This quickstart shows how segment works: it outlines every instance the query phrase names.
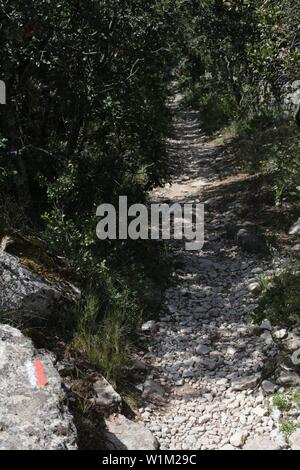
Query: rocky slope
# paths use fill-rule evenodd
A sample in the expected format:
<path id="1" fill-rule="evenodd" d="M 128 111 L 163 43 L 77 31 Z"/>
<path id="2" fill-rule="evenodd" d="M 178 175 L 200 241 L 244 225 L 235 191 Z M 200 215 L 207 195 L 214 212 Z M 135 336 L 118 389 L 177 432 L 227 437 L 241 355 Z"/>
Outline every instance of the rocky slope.
<path id="1" fill-rule="evenodd" d="M 49 320 L 56 310 L 64 308 L 71 291 L 64 293 L 62 286 L 48 283 L 40 276 L 23 266 L 16 257 L 3 252 L 0 257 L 0 322 L 0 389 L 1 404 L 0 417 L 0 448 L 5 450 L 12 449 L 27 450 L 32 449 L 48 449 L 52 450 L 77 448 L 76 439 L 77 435 L 72 416 L 68 411 L 66 397 L 62 385 L 61 379 L 54 365 L 55 357 L 49 352 L 36 350 L 31 340 L 27 338 L 17 329 L 2 323 L 7 322 L 17 325 L 41 323 Z"/>
<path id="2" fill-rule="evenodd" d="M 20 330 L 4 323 L 20 325 L 21 329 L 33 325 L 44 326 L 60 315 L 70 314 L 71 303 L 81 295 L 76 288 L 63 281 L 53 280 L 49 282 L 42 276 L 24 266 L 19 259 L 2 251 L 0 255 L 0 409 L 0 450 L 72 450 L 80 448 L 81 442 L 75 426 L 75 420 L 69 409 L 70 402 L 76 399 L 72 389 L 78 385 L 78 369 L 73 358 L 58 359 L 56 350 L 52 352 L 36 349 L 30 339 L 25 337 Z M 109 383 L 95 371 L 89 371 L 95 381 L 93 387 L 95 393 L 84 398 L 89 407 L 94 407 L 97 412 L 93 416 L 94 422 L 90 424 L 97 437 L 93 436 L 93 445 L 85 444 L 89 448 L 95 448 L 142 450 L 154 450 L 159 446 L 156 438 L 141 424 L 128 419 L 121 414 L 122 399 Z M 84 415 L 79 417 L 77 412 L 76 419 L 86 423 L 87 419 Z M 83 372 L 82 383 L 87 379 Z M 74 371 L 76 381 L 71 377 Z M 58 373 L 64 374 L 63 380 Z"/>

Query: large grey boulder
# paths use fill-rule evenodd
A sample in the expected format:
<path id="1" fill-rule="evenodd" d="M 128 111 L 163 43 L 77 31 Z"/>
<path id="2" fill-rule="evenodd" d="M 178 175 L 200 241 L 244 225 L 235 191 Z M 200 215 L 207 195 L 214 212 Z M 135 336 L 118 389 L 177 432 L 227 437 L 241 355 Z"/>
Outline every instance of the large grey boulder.
<path id="1" fill-rule="evenodd" d="M 39 275 L 31 271 L 22 265 L 17 258 L 6 253 L 0 254 L 0 315 L 5 314 L 5 318 L 24 321 L 29 320 L 44 321 L 50 318 L 55 311 L 62 311 L 62 307 L 80 296 L 80 292 L 71 286 L 67 286 L 61 283 L 49 283 Z"/>
<path id="2" fill-rule="evenodd" d="M 48 353 L 35 350 L 31 341 L 25 337 L 19 330 L 6 325 L 0 325 L 0 450 L 45 450 L 76 449 L 76 430 L 71 416 L 64 404 L 65 395 L 62 389 L 60 377 L 53 365 L 52 356 Z"/>
<path id="3" fill-rule="evenodd" d="M 106 420 L 106 425 L 107 429 L 105 438 L 106 442 L 106 448 L 110 450 L 157 450 L 159 446 L 158 441 L 150 431 L 144 427 L 142 423 L 130 421 L 122 415 L 115 415 Z"/>

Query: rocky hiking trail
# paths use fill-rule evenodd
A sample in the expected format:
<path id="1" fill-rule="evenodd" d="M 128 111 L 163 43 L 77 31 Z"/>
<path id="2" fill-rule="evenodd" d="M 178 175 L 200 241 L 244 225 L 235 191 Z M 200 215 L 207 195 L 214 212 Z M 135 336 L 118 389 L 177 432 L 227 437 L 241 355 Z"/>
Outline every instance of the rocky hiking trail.
<path id="1" fill-rule="evenodd" d="M 174 172 L 173 183 L 153 191 L 150 197 L 155 202 L 205 203 L 205 245 L 201 251 L 186 251 L 183 241 L 167 241 L 166 248 L 173 265 L 159 320 L 147 322 L 142 328 L 141 337 L 145 348 L 132 358 L 130 390 L 139 395 L 139 409 L 121 397 L 122 390 L 115 391 L 111 384 L 82 357 L 72 350 L 50 325 L 68 316 L 80 298 L 80 290 L 60 277 L 46 274 L 43 269 L 32 269 L 32 265 L 13 254 L 3 245 L 0 251 L 0 398 L 0 449 L 72 449 L 161 450 L 252 449 L 300 449 L 300 396 L 293 406 L 274 406 L 273 399 L 275 391 L 283 393 L 300 385 L 299 369 L 291 364 L 291 353 L 300 350 L 300 329 L 277 329 L 266 320 L 260 325 L 253 325 L 251 315 L 257 304 L 258 279 L 260 275 L 268 276 L 282 269 L 279 263 L 264 255 L 264 239 L 253 228 L 253 222 L 242 206 L 250 194 L 252 177 L 242 172 L 232 154 L 230 145 L 209 139 L 200 131 L 198 114 L 181 108 L 178 97 L 172 105 L 174 113 L 174 134 L 168 143 L 170 159 Z M 282 421 L 291 419 L 290 432 L 283 432 Z"/>
<path id="2" fill-rule="evenodd" d="M 247 222 L 240 214 L 240 200 L 245 190 L 244 183 L 249 177 L 231 164 L 230 157 L 223 145 L 211 143 L 200 131 L 197 113 L 180 110 L 175 102 L 175 135 L 169 142 L 169 153 L 177 172 L 172 184 L 154 191 L 153 197 L 156 201 L 172 203 L 176 202 L 187 203 L 205 202 L 205 244 L 202 251 L 185 251 L 182 242 L 169 241 L 169 252 L 173 260 L 173 269 L 170 285 L 165 294 L 164 312 L 157 323 L 148 323 L 150 337 L 148 351 L 139 355 L 149 365 L 149 374 L 143 388 L 147 401 L 139 411 L 142 420 L 158 439 L 162 449 L 180 450 L 233 449 L 257 449 L 274 450 L 288 448 L 299 449 L 299 430 L 289 437 L 281 431 L 281 411 L 272 407 L 272 399 L 274 392 L 284 385 L 300 385 L 299 375 L 283 364 L 277 367 L 276 360 L 280 348 L 277 342 L 289 333 L 275 330 L 267 321 L 259 327 L 252 325 L 251 314 L 256 306 L 256 299 L 251 292 L 257 288 L 256 280 L 260 274 L 271 274 L 274 266 L 265 258 L 247 254 L 238 247 L 236 241 L 228 241 L 227 227 L 231 227 L 243 235 L 247 234 Z M 250 232 L 248 244 L 255 243 L 259 249 L 260 239 Z M 230 193 L 231 183 L 237 184 L 239 191 Z M 300 339 L 293 332 L 296 341 L 298 348 Z M 242 236 L 239 243 L 243 244 L 245 240 Z"/>

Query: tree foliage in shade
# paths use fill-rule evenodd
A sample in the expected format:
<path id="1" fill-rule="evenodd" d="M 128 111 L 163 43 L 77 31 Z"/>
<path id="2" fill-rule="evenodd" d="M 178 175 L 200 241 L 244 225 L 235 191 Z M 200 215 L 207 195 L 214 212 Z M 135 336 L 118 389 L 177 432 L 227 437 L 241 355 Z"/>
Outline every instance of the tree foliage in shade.
<path id="1" fill-rule="evenodd" d="M 99 0 L 49 2 L 45 0 L 38 2 L 0 1 L 2 28 L 0 32 L 1 54 L 0 72 L 8 87 L 8 106 L 1 110 L 1 135 L 7 139 L 7 146 L 0 159 L 19 175 L 19 197 L 25 198 L 30 207 L 41 213 L 53 203 L 68 215 L 91 214 L 91 209 L 103 201 L 111 202 L 120 194 L 127 194 L 134 199 L 141 198 L 145 190 L 164 180 L 167 174 L 165 165 L 164 140 L 168 122 L 168 113 L 165 106 L 170 69 L 173 59 L 171 50 L 174 38 L 176 10 L 169 1 L 156 2 Z"/>
<path id="2" fill-rule="evenodd" d="M 298 1 L 292 0 L 254 0 L 207 0 L 203 1 L 197 0 L 194 4 L 194 18 L 187 30 L 187 35 L 189 48 L 202 64 L 203 74 L 210 77 L 213 84 L 221 92 L 230 92 L 235 99 L 237 106 L 242 109 L 254 107 L 260 104 L 262 99 L 270 100 L 274 98 L 280 101 L 284 85 L 299 78 L 300 70 L 300 31 L 296 19 L 300 14 L 300 5 Z"/>
<path id="3" fill-rule="evenodd" d="M 167 106 L 172 69 L 176 62 L 181 12 L 185 2 L 169 0 L 150 1 L 138 0 L 60 0 L 56 2 L 45 0 L 27 2 L 0 0 L 0 39 L 1 53 L 0 76 L 7 86 L 7 105 L 0 108 L 0 237 L 3 232 L 28 231 L 43 238 L 50 253 L 62 260 L 60 267 L 79 282 L 83 292 L 82 306 L 69 329 L 77 331 L 75 342 L 95 365 L 102 364 L 108 375 L 116 377 L 123 362 L 128 337 L 136 330 L 141 319 L 152 308 L 144 297 L 144 279 L 162 275 L 160 261 L 151 247 L 129 241 L 101 242 L 96 238 L 96 207 L 103 202 L 117 204 L 119 195 L 127 195 L 129 203 L 144 201 L 147 191 L 169 178 L 165 142 L 170 123 L 170 113 Z"/>
<path id="4" fill-rule="evenodd" d="M 191 103 L 201 110 L 203 130 L 213 132 L 234 121 L 239 121 L 248 135 L 262 123 L 273 126 L 271 110 L 280 103 L 285 85 L 300 77 L 300 32 L 298 23 L 300 4 L 298 0 L 62 0 L 56 2 L 49 0 L 0 0 L 0 79 L 7 83 L 7 105 L 0 107 L 0 237 L 7 232 L 28 231 L 44 239 L 48 251 L 62 262 L 59 267 L 78 280 L 83 290 L 82 304 L 78 309 L 75 342 L 94 364 L 107 370 L 115 379 L 122 368 L 128 338 L 151 309 L 144 293 L 155 292 L 152 278 L 159 278 L 162 270 L 158 250 L 142 242 L 121 241 L 100 243 L 96 238 L 96 207 L 104 202 L 117 205 L 119 195 L 127 195 L 129 203 L 145 201 L 148 190 L 170 179 L 165 143 L 171 123 L 171 113 L 167 105 L 175 72 L 179 83 L 186 91 Z M 277 194 L 281 196 L 298 188 L 299 171 L 298 142 L 290 140 L 289 153 L 283 143 L 271 150 L 271 161 L 277 177 Z M 259 145 L 256 133 L 251 143 Z M 160 310 L 156 303 L 151 312 Z"/>

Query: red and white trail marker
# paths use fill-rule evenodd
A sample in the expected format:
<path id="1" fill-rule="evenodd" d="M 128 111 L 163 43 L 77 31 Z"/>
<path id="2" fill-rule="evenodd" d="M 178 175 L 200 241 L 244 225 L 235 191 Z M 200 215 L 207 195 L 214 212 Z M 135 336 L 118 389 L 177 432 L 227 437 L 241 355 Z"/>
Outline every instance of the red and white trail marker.
<path id="1" fill-rule="evenodd" d="M 39 359 L 36 359 L 32 360 L 27 360 L 25 364 L 26 369 L 27 371 L 28 379 L 32 387 L 45 387 L 47 384 L 47 380 L 46 375 L 43 364 L 42 363 Z"/>

